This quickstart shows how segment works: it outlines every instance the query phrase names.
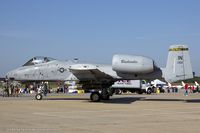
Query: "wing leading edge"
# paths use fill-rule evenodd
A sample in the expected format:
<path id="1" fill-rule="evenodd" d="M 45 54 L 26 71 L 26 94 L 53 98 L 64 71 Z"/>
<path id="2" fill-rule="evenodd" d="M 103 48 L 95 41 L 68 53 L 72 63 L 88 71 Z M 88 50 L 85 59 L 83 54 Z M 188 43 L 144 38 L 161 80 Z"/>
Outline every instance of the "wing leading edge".
<path id="1" fill-rule="evenodd" d="M 97 81 L 104 80 L 113 80 L 113 77 L 100 70 L 98 65 L 88 64 L 78 64 L 74 65 L 71 65 L 69 69 L 78 79 L 83 81 L 86 80 L 99 80 Z"/>

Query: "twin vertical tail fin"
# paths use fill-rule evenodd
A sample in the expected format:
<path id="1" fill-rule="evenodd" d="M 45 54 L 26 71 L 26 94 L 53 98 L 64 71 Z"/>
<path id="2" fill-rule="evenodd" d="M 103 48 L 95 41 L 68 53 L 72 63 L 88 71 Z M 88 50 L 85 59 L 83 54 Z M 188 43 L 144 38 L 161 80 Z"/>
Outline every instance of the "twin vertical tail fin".
<path id="1" fill-rule="evenodd" d="M 166 81 L 171 82 L 193 78 L 193 74 L 192 67 L 189 54 L 189 50 L 188 46 L 184 45 L 172 45 L 174 46 L 170 46 L 169 51 L 167 63 L 164 73 L 164 77 Z"/>

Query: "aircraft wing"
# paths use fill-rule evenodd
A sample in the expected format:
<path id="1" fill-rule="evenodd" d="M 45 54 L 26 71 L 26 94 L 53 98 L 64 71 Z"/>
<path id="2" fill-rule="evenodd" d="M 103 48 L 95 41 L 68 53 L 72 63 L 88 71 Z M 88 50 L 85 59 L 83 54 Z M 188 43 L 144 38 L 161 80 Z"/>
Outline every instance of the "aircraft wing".
<path id="1" fill-rule="evenodd" d="M 74 64 L 76 65 L 71 65 L 69 69 L 74 75 L 75 76 L 80 80 L 84 81 L 85 80 L 99 80 L 97 81 L 106 80 L 112 80 L 113 78 L 112 76 L 99 69 L 99 66 L 91 64 Z"/>

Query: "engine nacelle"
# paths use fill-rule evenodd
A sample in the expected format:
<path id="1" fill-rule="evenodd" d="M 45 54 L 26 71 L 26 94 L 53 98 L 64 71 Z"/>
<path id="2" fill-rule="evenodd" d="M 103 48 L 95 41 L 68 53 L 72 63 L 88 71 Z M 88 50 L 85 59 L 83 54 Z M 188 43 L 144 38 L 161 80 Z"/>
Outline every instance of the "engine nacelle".
<path id="1" fill-rule="evenodd" d="M 136 74 L 140 73 L 142 74 L 146 73 L 150 73 L 154 71 L 154 61 L 151 59 L 146 57 L 140 56 L 124 55 L 114 55 L 112 61 L 112 69 L 117 72 L 126 73 L 138 73 Z"/>

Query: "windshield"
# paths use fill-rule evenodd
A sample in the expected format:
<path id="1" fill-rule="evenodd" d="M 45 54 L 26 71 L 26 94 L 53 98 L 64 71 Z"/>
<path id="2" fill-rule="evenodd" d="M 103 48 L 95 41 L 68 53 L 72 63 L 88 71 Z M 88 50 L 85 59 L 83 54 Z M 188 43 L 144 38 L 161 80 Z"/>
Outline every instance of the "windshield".
<path id="1" fill-rule="evenodd" d="M 41 57 L 37 56 L 39 57 L 34 57 L 24 64 L 23 66 L 29 66 L 38 64 L 50 62 L 50 61 L 55 60 L 55 59 L 47 57 Z"/>

